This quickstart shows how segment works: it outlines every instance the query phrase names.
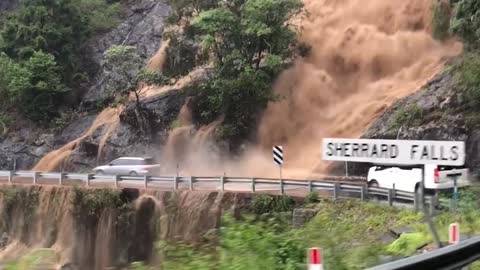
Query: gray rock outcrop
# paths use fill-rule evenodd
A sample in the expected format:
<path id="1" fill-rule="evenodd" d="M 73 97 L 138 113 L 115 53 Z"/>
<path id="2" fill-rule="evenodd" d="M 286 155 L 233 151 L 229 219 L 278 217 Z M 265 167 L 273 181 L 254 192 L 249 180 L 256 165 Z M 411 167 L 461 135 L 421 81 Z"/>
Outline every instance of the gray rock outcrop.
<path id="1" fill-rule="evenodd" d="M 86 60 L 85 66 L 88 72 L 93 78 L 93 85 L 87 91 L 83 98 L 84 105 L 87 106 L 92 103 L 106 99 L 108 96 L 105 89 L 105 74 L 103 70 L 103 55 L 111 46 L 116 45 L 132 46 L 135 47 L 139 55 L 145 62 L 157 52 L 161 44 L 164 26 L 164 19 L 171 14 L 171 9 L 166 0 L 144 0 L 140 1 L 131 1 L 127 4 L 130 8 L 127 9 L 125 18 L 121 24 L 111 31 L 101 36 L 92 38 L 85 48 Z"/>
<path id="2" fill-rule="evenodd" d="M 468 120 L 465 114 L 467 110 L 463 98 L 462 91 L 454 74 L 451 70 L 447 70 L 425 85 L 421 90 L 414 94 L 400 100 L 388 109 L 372 124 L 363 137 L 375 139 L 406 139 L 435 140 L 451 140 L 466 141 L 466 165 L 470 168 L 474 175 L 479 175 L 480 169 L 480 130 L 468 125 Z M 352 168 L 351 172 L 357 174 L 365 174 L 369 164 L 352 164 Z"/>
<path id="3" fill-rule="evenodd" d="M 1 1 L 0 2 L 0 14 L 4 11 L 8 11 L 13 9 L 17 7 L 19 2 L 18 0 L 3 0 Z"/>

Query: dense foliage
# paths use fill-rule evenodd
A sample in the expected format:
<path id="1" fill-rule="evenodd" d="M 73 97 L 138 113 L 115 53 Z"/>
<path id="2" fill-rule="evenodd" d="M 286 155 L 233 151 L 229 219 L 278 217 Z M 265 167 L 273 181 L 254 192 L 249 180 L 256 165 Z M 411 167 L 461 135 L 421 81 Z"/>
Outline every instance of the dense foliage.
<path id="1" fill-rule="evenodd" d="M 194 103 L 194 114 L 200 124 L 205 124 L 222 117 L 223 123 L 221 135 L 233 145 L 239 145 L 237 141 L 246 138 L 255 126 L 258 114 L 273 97 L 271 90 L 272 82 L 284 65 L 288 63 L 294 53 L 293 49 L 296 43 L 296 35 L 287 23 L 288 19 L 299 12 L 302 6 L 299 0 L 238 0 L 222 2 L 215 8 L 202 11 L 191 22 L 195 36 L 201 39 L 203 49 L 211 53 L 215 64 L 215 71 L 210 80 L 199 85 L 199 94 Z"/>
<path id="2" fill-rule="evenodd" d="M 434 38 L 441 40 L 447 39 L 449 32 L 449 26 L 450 22 L 451 10 L 449 2 L 443 1 L 435 1 L 433 5 L 432 16 L 432 29 Z"/>
<path id="3" fill-rule="evenodd" d="M 29 118 L 36 121 L 49 121 L 56 115 L 63 96 L 62 94 L 68 88 L 74 88 L 78 82 L 80 62 L 81 58 L 79 50 L 83 42 L 93 33 L 107 29 L 115 25 L 119 14 L 118 4 L 110 3 L 105 0 L 82 0 L 78 1 L 66 0 L 51 1 L 47 0 L 23 1 L 21 6 L 5 18 L 0 26 L 0 65 L 2 69 L 0 76 L 0 100 L 4 102 L 2 108 L 6 111 L 10 109 L 7 102 L 16 101 L 15 110 L 20 103 L 20 111 Z"/>
<path id="4" fill-rule="evenodd" d="M 480 2 L 476 0 L 456 0 L 454 6 L 454 13 L 451 20 L 450 27 L 453 33 L 459 36 L 464 40 L 465 44 L 469 47 L 478 48 L 480 44 Z"/>

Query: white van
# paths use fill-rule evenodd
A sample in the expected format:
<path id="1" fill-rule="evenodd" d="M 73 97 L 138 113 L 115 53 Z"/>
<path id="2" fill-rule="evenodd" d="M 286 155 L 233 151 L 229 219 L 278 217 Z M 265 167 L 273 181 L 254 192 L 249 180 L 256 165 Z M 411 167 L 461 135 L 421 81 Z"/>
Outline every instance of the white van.
<path id="1" fill-rule="evenodd" d="M 421 182 L 421 169 L 412 167 L 397 167 L 377 165 L 370 168 L 367 177 L 369 186 L 386 188 L 412 192 L 417 192 Z M 468 186 L 470 177 L 468 169 L 464 167 L 441 166 L 433 165 L 425 165 L 425 188 L 430 190 L 447 189 L 453 188 L 453 179 L 447 175 L 457 174 L 457 187 Z"/>

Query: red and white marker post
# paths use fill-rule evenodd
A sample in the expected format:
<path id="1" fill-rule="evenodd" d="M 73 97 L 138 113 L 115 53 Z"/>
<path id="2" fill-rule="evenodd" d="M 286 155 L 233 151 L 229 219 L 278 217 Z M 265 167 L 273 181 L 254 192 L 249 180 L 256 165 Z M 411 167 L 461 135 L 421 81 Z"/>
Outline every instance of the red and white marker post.
<path id="1" fill-rule="evenodd" d="M 308 250 L 308 270 L 323 270 L 322 261 L 322 254 L 321 249 L 317 247 L 313 247 Z"/>
<path id="2" fill-rule="evenodd" d="M 449 225 L 449 243 L 452 244 L 457 244 L 460 240 L 460 231 L 459 224 L 457 223 L 453 223 Z"/>

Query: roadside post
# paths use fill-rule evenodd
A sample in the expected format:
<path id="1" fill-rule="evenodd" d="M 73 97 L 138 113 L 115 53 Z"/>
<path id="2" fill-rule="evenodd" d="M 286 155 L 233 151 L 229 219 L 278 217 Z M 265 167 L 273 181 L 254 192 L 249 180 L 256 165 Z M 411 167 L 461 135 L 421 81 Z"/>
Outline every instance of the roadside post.
<path id="1" fill-rule="evenodd" d="M 457 244 L 460 240 L 460 228 L 458 223 L 453 223 L 449 225 L 449 243 L 452 244 Z"/>
<path id="2" fill-rule="evenodd" d="M 322 144 L 322 154 L 323 160 L 330 161 L 360 162 L 378 164 L 407 165 L 425 165 L 429 164 L 453 166 L 462 166 L 465 162 L 465 142 L 461 141 L 437 141 L 415 140 L 393 140 L 330 138 L 324 138 Z M 421 197 L 421 205 L 423 209 L 426 220 L 429 226 L 437 247 L 440 249 L 441 245 L 438 234 L 431 219 L 428 209 L 425 205 L 425 166 L 422 166 L 421 173 L 421 183 L 420 187 Z"/>
<path id="3" fill-rule="evenodd" d="M 447 174 L 447 177 L 451 178 L 453 181 L 453 193 L 452 204 L 452 208 L 455 212 L 457 210 L 458 204 L 458 185 L 457 181 L 459 176 L 461 176 L 461 173 L 454 173 L 450 174 Z"/>
<path id="4" fill-rule="evenodd" d="M 281 193 L 283 196 L 284 192 L 283 184 L 282 171 L 282 166 L 284 162 L 283 149 L 283 147 L 281 146 L 274 146 L 273 149 L 273 159 L 275 163 L 279 166 L 279 175 Z"/>
<path id="5" fill-rule="evenodd" d="M 313 248 L 308 249 L 308 270 L 323 270 L 322 259 L 322 254 L 321 249 L 317 247 L 313 247 Z"/>

